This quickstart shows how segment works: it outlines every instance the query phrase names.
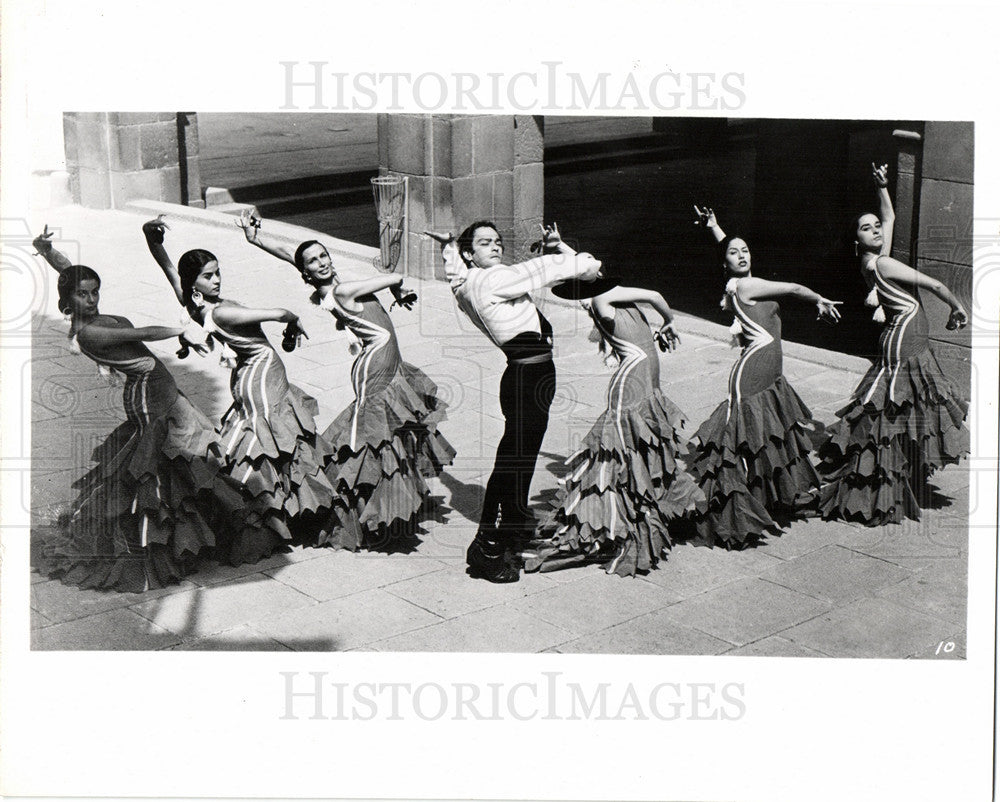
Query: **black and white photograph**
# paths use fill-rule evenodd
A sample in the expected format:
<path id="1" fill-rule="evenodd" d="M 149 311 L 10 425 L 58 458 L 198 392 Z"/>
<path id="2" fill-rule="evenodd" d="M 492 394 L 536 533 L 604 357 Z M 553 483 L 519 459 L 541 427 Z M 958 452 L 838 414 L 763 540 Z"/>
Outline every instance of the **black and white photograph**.
<path id="1" fill-rule="evenodd" d="M 184 1 L 157 23 L 124 5 L 4 9 L 2 230 L 3 420 L 3 790 L 5 795 L 452 799 L 990 799 L 993 783 L 997 561 L 997 376 L 1000 209 L 986 9 L 815 3 L 785 19 L 782 5 L 663 8 L 630 0 L 617 11 L 513 3 L 497 9 L 378 7 L 352 10 L 327 40 L 312 25 L 337 16 L 321 4 L 201 10 Z M 881 23 L 909 14 L 914 34 L 904 43 Z"/>

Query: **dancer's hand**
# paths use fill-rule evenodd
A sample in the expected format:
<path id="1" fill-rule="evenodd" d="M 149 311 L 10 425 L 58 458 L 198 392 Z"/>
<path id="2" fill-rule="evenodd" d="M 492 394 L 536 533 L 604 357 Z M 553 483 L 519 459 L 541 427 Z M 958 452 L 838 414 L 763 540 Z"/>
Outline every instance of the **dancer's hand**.
<path id="1" fill-rule="evenodd" d="M 282 347 L 285 352 L 292 352 L 297 346 L 301 345 L 301 341 L 302 337 L 309 339 L 308 335 L 302 326 L 298 317 L 293 317 L 286 326 L 283 332 Z"/>
<path id="2" fill-rule="evenodd" d="M 946 327 L 949 330 L 955 330 L 964 328 L 968 323 L 968 316 L 964 308 L 959 307 L 951 311 Z"/>
<path id="3" fill-rule="evenodd" d="M 568 257 L 577 260 L 577 270 L 574 278 L 584 281 L 591 281 L 601 277 L 602 262 L 598 260 L 591 254 L 583 252 Z"/>
<path id="4" fill-rule="evenodd" d="M 395 300 L 390 307 L 390 311 L 398 305 L 410 312 L 417 301 L 418 297 L 416 293 L 403 287 L 401 283 L 390 286 L 390 291 Z"/>
<path id="5" fill-rule="evenodd" d="M 156 218 L 147 222 L 142 226 L 142 230 L 148 242 L 158 244 L 163 244 L 166 230 L 169 230 L 170 226 L 163 221 L 164 215 L 162 214 Z"/>
<path id="6" fill-rule="evenodd" d="M 888 188 L 888 164 L 884 164 L 877 166 L 873 161 L 872 166 L 872 176 L 878 188 Z"/>
<path id="7" fill-rule="evenodd" d="M 560 248 L 563 243 L 561 235 L 555 222 L 549 225 L 541 225 L 542 237 L 542 243 L 544 249 L 556 250 Z"/>
<path id="8" fill-rule="evenodd" d="M 207 355 L 212 348 L 212 342 L 207 333 L 202 327 L 195 323 L 191 322 L 185 326 L 178 338 L 182 348 L 177 352 L 177 356 L 182 359 L 187 357 L 190 349 L 192 349 L 201 356 Z"/>
<path id="9" fill-rule="evenodd" d="M 455 241 L 455 237 L 451 233 L 443 234 L 443 233 L 425 230 L 423 234 L 433 239 L 443 246 Z"/>
<path id="10" fill-rule="evenodd" d="M 47 224 L 46 224 L 42 233 L 32 241 L 33 246 L 39 254 L 43 256 L 51 251 L 53 247 L 52 240 L 55 232 L 49 231 Z"/>
<path id="11" fill-rule="evenodd" d="M 262 222 L 262 219 L 255 208 L 242 211 L 240 216 L 236 221 L 236 225 L 240 227 L 243 231 L 247 241 L 252 244 L 259 245 L 259 235 Z"/>
<path id="12" fill-rule="evenodd" d="M 707 229 L 711 229 L 717 227 L 718 225 L 714 211 L 711 207 L 706 206 L 700 207 L 694 204 L 694 210 L 696 214 L 696 219 L 693 224 L 703 226 Z"/>
<path id="13" fill-rule="evenodd" d="M 665 352 L 674 350 L 681 342 L 679 335 L 674 328 L 673 323 L 666 323 L 655 333 L 654 337 L 661 351 Z"/>
<path id="14" fill-rule="evenodd" d="M 817 320 L 823 319 L 831 323 L 837 323 L 841 317 L 839 310 L 835 307 L 843 302 L 837 301 L 832 301 L 821 297 L 816 304 L 818 311 Z"/>

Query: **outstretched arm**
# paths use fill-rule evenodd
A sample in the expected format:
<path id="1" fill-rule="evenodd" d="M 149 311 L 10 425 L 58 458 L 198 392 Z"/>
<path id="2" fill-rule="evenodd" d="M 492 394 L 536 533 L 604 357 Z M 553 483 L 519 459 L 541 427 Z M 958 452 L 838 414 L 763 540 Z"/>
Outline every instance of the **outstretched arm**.
<path id="1" fill-rule="evenodd" d="M 387 288 L 397 287 L 403 282 L 403 276 L 396 274 L 378 275 L 368 279 L 338 283 L 334 289 L 334 294 L 339 301 L 353 302 L 356 298 L 371 294 Z"/>
<path id="2" fill-rule="evenodd" d="M 159 341 L 179 336 L 183 352 L 187 353 L 187 348 L 191 347 L 201 354 L 207 353 L 209 348 L 204 330 L 195 324 L 184 327 L 150 326 L 137 328 L 131 326 L 126 319 L 119 318 L 128 325 L 120 327 L 103 325 L 99 322 L 88 325 L 78 335 L 85 345 L 98 349 L 126 343 Z"/>
<path id="3" fill-rule="evenodd" d="M 891 253 L 895 217 L 891 199 L 888 190 L 888 165 L 884 164 L 878 167 L 873 163 L 873 178 L 878 188 L 879 202 L 880 207 L 879 216 L 881 224 L 883 240 L 880 255 L 886 256 Z"/>
<path id="4" fill-rule="evenodd" d="M 53 246 L 52 239 L 54 232 L 50 232 L 46 223 L 42 234 L 41 234 L 33 240 L 33 245 L 40 256 L 41 256 L 59 273 L 72 265 L 71 260 Z"/>
<path id="5" fill-rule="evenodd" d="M 270 235 L 265 234 L 261 231 L 263 220 L 255 210 L 244 210 L 235 222 L 243 231 L 247 241 L 277 258 L 295 265 L 294 253 L 287 244 Z"/>
<path id="6" fill-rule="evenodd" d="M 156 219 L 147 222 L 141 227 L 151 254 L 166 276 L 180 304 L 184 307 L 185 303 L 179 275 L 177 268 L 172 262 L 163 245 L 165 234 L 169 227 L 163 220 L 163 215 L 159 215 Z"/>
<path id="7" fill-rule="evenodd" d="M 716 242 L 722 242 L 726 237 L 725 233 L 718 224 L 715 214 L 712 208 L 707 206 L 701 207 L 695 205 L 694 208 L 697 218 L 694 225 L 702 225 L 712 234 Z"/>
<path id="8" fill-rule="evenodd" d="M 818 310 L 818 318 L 824 318 L 832 322 L 837 322 L 840 318 L 840 313 L 835 307 L 843 302 L 829 300 L 803 285 L 795 283 L 770 281 L 758 278 L 750 277 L 738 280 L 737 293 L 739 298 L 744 301 L 759 300 L 790 296 L 816 305 Z"/>
<path id="9" fill-rule="evenodd" d="M 963 328 L 968 322 L 968 316 L 965 308 L 949 288 L 940 281 L 917 271 L 892 257 L 881 257 L 878 263 L 878 268 L 882 276 L 898 283 L 911 284 L 932 293 L 949 305 L 952 311 L 947 325 L 949 329 Z"/>

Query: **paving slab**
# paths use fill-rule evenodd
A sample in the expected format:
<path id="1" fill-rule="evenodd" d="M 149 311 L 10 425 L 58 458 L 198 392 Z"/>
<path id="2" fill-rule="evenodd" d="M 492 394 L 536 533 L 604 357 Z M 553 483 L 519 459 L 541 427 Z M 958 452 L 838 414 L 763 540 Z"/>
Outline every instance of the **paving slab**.
<path id="1" fill-rule="evenodd" d="M 550 623 L 578 636 L 592 633 L 677 602 L 681 598 L 669 590 L 635 578 L 619 577 L 598 572 L 571 583 L 567 583 L 532 595 L 510 605 L 516 610 Z"/>
<path id="2" fill-rule="evenodd" d="M 366 646 L 402 633 L 430 626 L 441 621 L 439 617 L 383 590 L 377 589 L 299 609 L 272 614 L 254 622 L 253 629 L 297 651 L 341 651 Z"/>
<path id="3" fill-rule="evenodd" d="M 967 609 L 967 567 L 964 558 L 939 561 L 927 566 L 905 581 L 879 592 L 878 596 L 900 605 L 953 623 L 964 629 L 966 625 Z"/>
<path id="4" fill-rule="evenodd" d="M 868 596 L 881 589 L 895 585 L 912 576 L 912 572 L 895 564 L 838 546 L 829 546 L 788 561 L 762 575 L 765 580 L 836 605 L 840 605 L 863 596 Z"/>
<path id="5" fill-rule="evenodd" d="M 254 563 L 243 564 L 236 566 L 225 565 L 212 561 L 207 561 L 199 567 L 198 571 L 190 575 L 190 581 L 196 585 L 203 587 L 227 582 L 236 579 L 263 573 L 267 570 L 276 568 L 289 563 L 289 555 L 284 553 L 278 553 Z"/>
<path id="6" fill-rule="evenodd" d="M 697 629 L 736 645 L 744 645 L 773 634 L 818 615 L 829 609 L 829 604 L 758 578 L 751 578 L 729 584 L 686 600 L 667 608 L 666 614 L 675 621 Z"/>
<path id="7" fill-rule="evenodd" d="M 724 656 L 777 657 L 826 657 L 828 656 L 816 650 L 810 649 L 795 643 L 783 637 L 775 635 L 732 649 L 724 653 Z"/>
<path id="8" fill-rule="evenodd" d="M 204 588 L 199 587 L 161 599 L 135 605 L 132 609 L 155 624 L 185 638 L 196 638 L 215 634 L 263 617 L 277 610 L 288 610 L 316 604 L 314 599 L 264 575 L 255 575 Z"/>
<path id="9" fill-rule="evenodd" d="M 183 651 L 291 651 L 290 648 L 258 632 L 248 625 L 243 625 L 211 636 L 188 640 L 170 648 L 169 650 Z"/>
<path id="10" fill-rule="evenodd" d="M 556 649 L 562 653 L 661 655 L 717 655 L 733 648 L 731 643 L 678 623 L 663 610 L 659 610 L 560 645 Z"/>
<path id="11" fill-rule="evenodd" d="M 789 560 L 840 542 L 842 538 L 854 536 L 853 527 L 840 521 L 819 521 L 813 518 L 794 522 L 778 537 L 770 537 L 758 548 L 770 556 Z"/>
<path id="12" fill-rule="evenodd" d="M 508 602 L 556 587 L 557 583 L 540 574 L 523 574 L 519 582 L 506 584 L 495 584 L 470 578 L 467 574 L 463 559 L 462 564 L 439 571 L 399 582 L 386 588 L 388 592 L 446 619 L 454 618 L 481 609 Z"/>
<path id="13" fill-rule="evenodd" d="M 756 576 L 782 564 L 781 560 L 772 556 L 763 548 L 735 551 L 681 545 L 671 550 L 666 560 L 661 560 L 657 568 L 644 576 L 643 580 L 656 584 L 683 598 L 689 598 L 746 577 Z"/>
<path id="14" fill-rule="evenodd" d="M 85 618 L 58 624 L 32 631 L 32 649 L 43 650 L 131 650 L 140 651 L 166 648 L 180 642 L 181 638 L 128 609 L 114 609 Z"/>
<path id="15" fill-rule="evenodd" d="M 188 592 L 195 586 L 188 580 L 160 589 L 148 591 L 144 593 L 120 593 L 113 591 L 86 590 L 64 584 L 58 580 L 49 580 L 31 586 L 31 607 L 39 612 L 52 622 L 59 623 L 84 618 L 111 610 L 123 608 L 161 598 L 174 594 Z"/>
<path id="16" fill-rule="evenodd" d="M 572 637 L 572 633 L 507 605 L 502 605 L 478 611 L 379 642 L 375 645 L 381 652 L 450 652 L 534 653 L 545 650 L 564 642 Z"/>
<path id="17" fill-rule="evenodd" d="M 390 555 L 368 552 L 330 551 L 319 558 L 280 567 L 267 571 L 267 575 L 288 586 L 318 601 L 327 601 L 374 588 L 389 586 L 420 575 L 444 571 L 445 565 L 436 559 L 414 555 Z"/>
<path id="18" fill-rule="evenodd" d="M 932 646 L 952 636 L 955 629 L 954 624 L 909 609 L 884 599 L 861 599 L 844 607 L 835 609 L 780 632 L 783 637 L 803 647 L 817 650 L 835 657 L 904 658 L 923 653 Z"/>

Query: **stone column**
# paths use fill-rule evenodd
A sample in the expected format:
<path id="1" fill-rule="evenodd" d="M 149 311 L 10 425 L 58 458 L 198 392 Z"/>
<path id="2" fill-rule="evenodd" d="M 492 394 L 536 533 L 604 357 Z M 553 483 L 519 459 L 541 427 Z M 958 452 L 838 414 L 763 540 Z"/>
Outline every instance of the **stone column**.
<path id="1" fill-rule="evenodd" d="M 197 158 L 196 129 L 182 124 L 176 112 L 158 113 L 66 113 L 63 118 L 66 159 L 74 201 L 91 208 L 121 208 L 130 201 L 139 198 L 178 203 L 200 200 L 200 184 L 197 169 L 190 171 Z M 182 115 L 186 124 L 195 115 Z"/>
<path id="2" fill-rule="evenodd" d="M 410 193 L 408 257 L 411 275 L 444 278 L 436 245 L 420 235 L 427 228 L 457 233 L 474 220 L 492 219 L 506 240 L 508 258 L 515 261 L 527 255 L 529 243 L 538 238 L 538 226 L 542 223 L 544 195 L 542 118 L 533 116 L 380 114 L 378 120 L 379 158 L 380 171 L 408 176 Z"/>

